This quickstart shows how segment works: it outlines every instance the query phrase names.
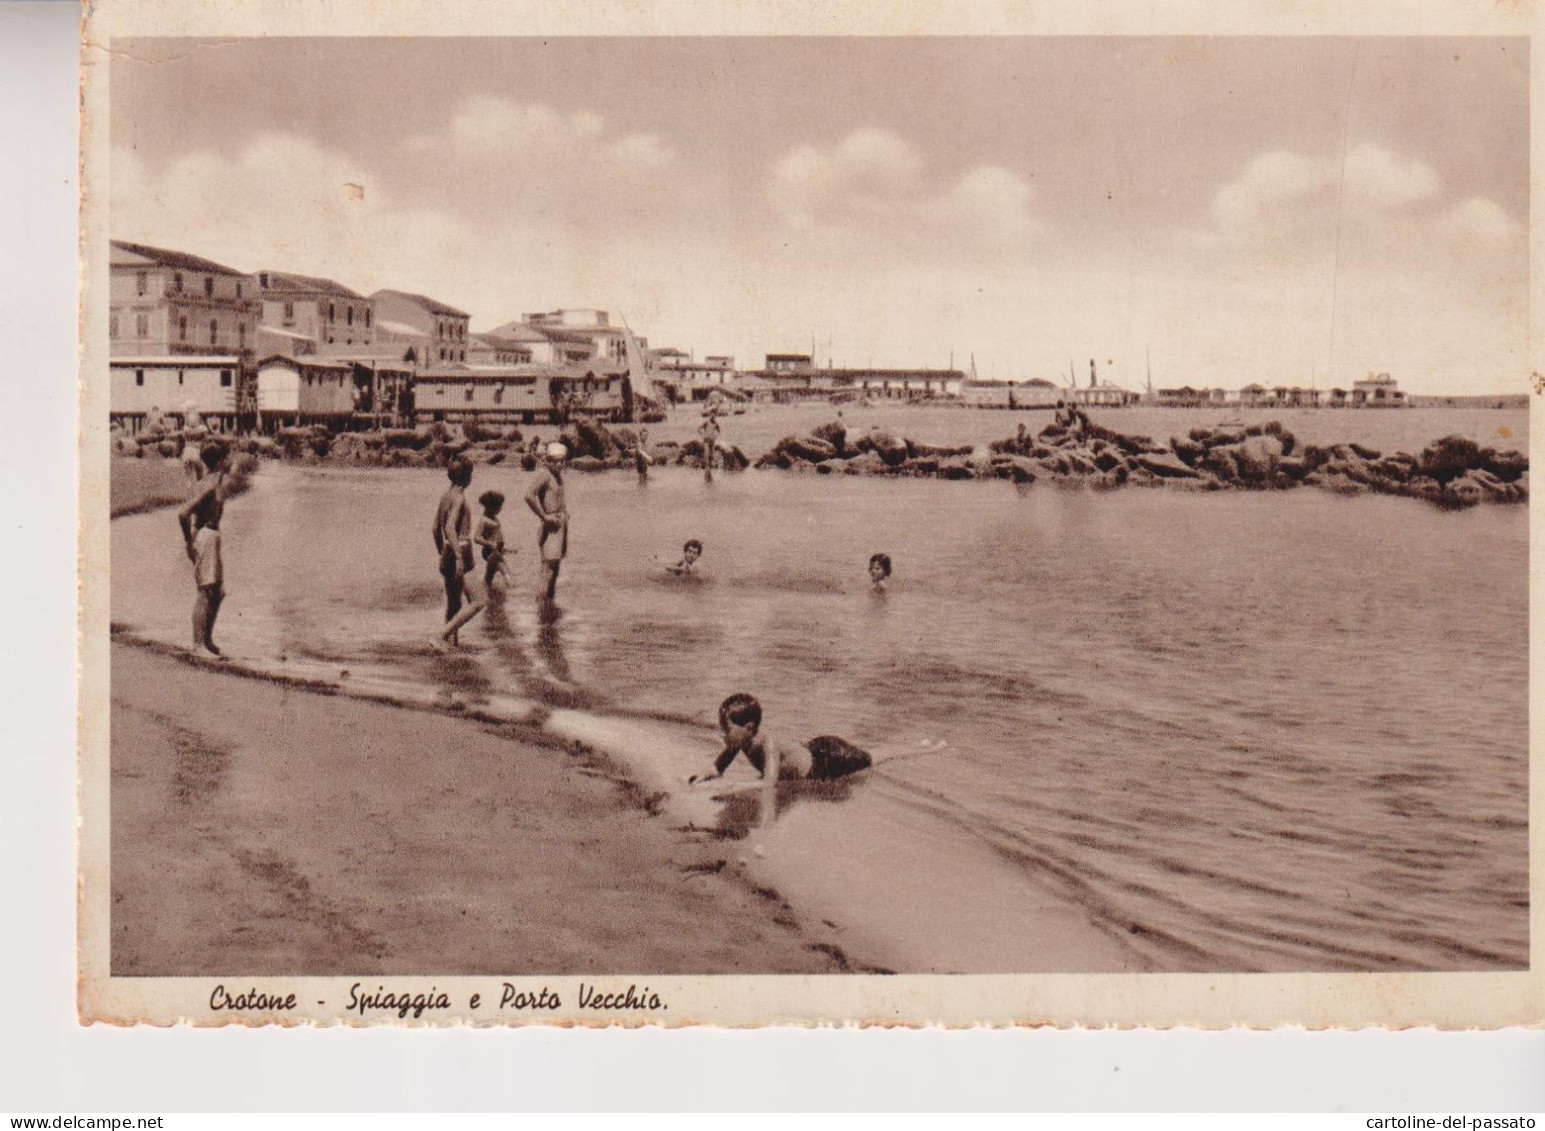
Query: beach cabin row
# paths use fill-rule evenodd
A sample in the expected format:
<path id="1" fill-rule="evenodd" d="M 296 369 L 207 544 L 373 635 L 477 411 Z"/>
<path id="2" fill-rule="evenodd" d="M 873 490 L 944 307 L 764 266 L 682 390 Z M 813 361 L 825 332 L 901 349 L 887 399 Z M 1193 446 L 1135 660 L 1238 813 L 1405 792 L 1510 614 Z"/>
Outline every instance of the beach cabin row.
<path id="1" fill-rule="evenodd" d="M 414 376 L 414 418 L 418 423 L 476 421 L 503 424 L 549 422 L 579 416 L 610 421 L 632 420 L 633 392 L 627 375 L 608 373 L 565 374 L 518 366 L 433 370 Z"/>
<path id="2" fill-rule="evenodd" d="M 157 416 L 180 428 L 185 417 L 195 412 L 208 424 L 224 429 L 237 429 L 252 412 L 251 375 L 239 357 L 220 355 L 200 356 L 192 355 L 171 357 L 121 357 L 111 359 L 109 379 L 110 418 L 131 433 L 141 431 L 148 417 Z"/>

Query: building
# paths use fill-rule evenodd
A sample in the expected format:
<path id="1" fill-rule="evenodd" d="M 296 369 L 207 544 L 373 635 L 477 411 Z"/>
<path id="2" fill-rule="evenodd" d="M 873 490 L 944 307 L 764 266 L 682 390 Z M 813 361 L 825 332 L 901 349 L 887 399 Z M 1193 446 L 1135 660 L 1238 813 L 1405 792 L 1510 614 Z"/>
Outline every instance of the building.
<path id="1" fill-rule="evenodd" d="M 142 357 L 124 356 L 109 358 L 110 418 L 133 432 L 138 431 L 152 412 L 181 426 L 188 412 L 197 412 L 207 424 L 226 431 L 246 424 L 252 410 L 247 390 L 255 383 L 244 372 L 240 357 L 225 355 L 150 355 Z"/>
<path id="2" fill-rule="evenodd" d="M 505 323 L 479 335 L 488 345 L 470 352 L 469 357 L 485 364 L 531 364 L 561 366 L 626 366 L 625 338 L 619 331 L 617 340 L 624 343 L 620 357 L 611 350 L 609 337 L 603 350 L 602 340 L 594 336 L 555 325 L 538 325 L 522 319 Z"/>
<path id="3" fill-rule="evenodd" d="M 253 277 L 263 313 L 258 330 L 257 352 L 262 355 L 337 357 L 374 347 L 374 309 L 371 300 L 332 280 L 286 272 L 260 271 Z"/>
<path id="4" fill-rule="evenodd" d="M 281 426 L 318 422 L 338 423 L 348 419 L 355 411 L 355 386 L 352 363 L 274 354 L 257 364 L 257 401 L 259 426 L 265 433 Z"/>
<path id="5" fill-rule="evenodd" d="M 376 343 L 401 347 L 400 359 L 418 370 L 467 363 L 469 314 L 424 295 L 385 289 L 371 294 L 369 301 L 374 305 Z"/>
<path id="6" fill-rule="evenodd" d="M 1355 381 L 1351 393 L 1351 403 L 1353 407 L 1404 407 L 1407 403 L 1406 394 L 1398 389 L 1398 383 L 1387 373 L 1371 374 L 1363 380 Z"/>
<path id="7" fill-rule="evenodd" d="M 814 372 L 813 356 L 809 354 L 766 354 L 764 374 L 770 376 L 808 376 Z"/>
<path id="8" fill-rule="evenodd" d="M 546 366 L 459 366 L 425 370 L 414 376 L 414 418 L 420 422 L 457 422 L 476 420 L 487 423 L 519 423 L 550 422 L 578 415 L 611 420 L 627 420 L 633 409 L 630 379 L 620 373 L 560 372 Z"/>
<path id="9" fill-rule="evenodd" d="M 251 280 L 241 271 L 192 255 L 114 239 L 110 252 L 109 357 L 160 358 L 187 356 L 236 358 L 254 349 L 259 309 Z"/>
<path id="10" fill-rule="evenodd" d="M 552 331 L 572 336 L 569 340 L 581 339 L 593 347 L 591 358 L 626 365 L 626 328 L 611 325 L 608 311 L 587 308 L 561 308 L 553 311 L 523 314 L 521 321 L 532 329 Z M 641 350 L 647 350 L 647 339 L 635 335 Z"/>

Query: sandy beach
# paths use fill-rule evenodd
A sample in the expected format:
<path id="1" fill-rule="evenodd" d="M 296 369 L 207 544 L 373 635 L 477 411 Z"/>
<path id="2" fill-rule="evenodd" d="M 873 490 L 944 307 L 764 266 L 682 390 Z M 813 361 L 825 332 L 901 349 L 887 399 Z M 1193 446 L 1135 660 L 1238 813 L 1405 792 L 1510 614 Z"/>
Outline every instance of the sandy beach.
<path id="1" fill-rule="evenodd" d="M 835 973 L 848 963 L 820 925 L 804 923 L 771 891 L 737 879 L 721 842 L 653 817 L 641 795 L 597 757 L 547 744 L 511 728 L 312 692 L 211 669 L 121 643 L 112 652 L 112 968 L 115 975 L 522 973 L 650 972 L 669 973 Z"/>

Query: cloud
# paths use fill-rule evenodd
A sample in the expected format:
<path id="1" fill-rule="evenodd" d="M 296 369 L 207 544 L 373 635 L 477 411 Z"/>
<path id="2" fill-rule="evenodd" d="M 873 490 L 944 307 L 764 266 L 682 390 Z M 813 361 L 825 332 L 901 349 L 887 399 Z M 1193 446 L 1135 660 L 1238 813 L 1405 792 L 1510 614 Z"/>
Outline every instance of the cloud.
<path id="1" fill-rule="evenodd" d="M 1383 148 L 1366 144 L 1349 151 L 1344 162 L 1344 184 L 1347 192 L 1359 195 L 1376 206 L 1391 207 L 1406 205 L 1436 197 L 1441 186 L 1438 176 L 1430 166 L 1414 158 L 1403 158 Z"/>
<path id="2" fill-rule="evenodd" d="M 1238 230 L 1247 226 L 1264 212 L 1283 202 L 1297 200 L 1313 195 L 1328 185 L 1332 170 L 1325 163 L 1287 151 L 1274 151 L 1255 157 L 1236 180 L 1219 189 L 1212 202 L 1212 215 L 1219 226 L 1226 230 Z"/>
<path id="3" fill-rule="evenodd" d="M 1498 204 L 1488 198 L 1472 197 L 1454 205 L 1443 213 L 1441 223 L 1449 235 L 1461 241 L 1490 246 L 1510 244 L 1521 231 L 1521 226 Z"/>
<path id="4" fill-rule="evenodd" d="M 922 157 L 911 143 L 893 132 L 872 127 L 856 130 L 831 147 L 803 146 L 788 153 L 773 169 L 766 196 L 775 214 L 793 231 L 875 229 L 890 225 L 943 226 L 951 236 L 967 235 L 986 242 L 1018 239 L 1038 231 L 1039 225 L 1031 211 L 1032 186 L 1010 170 L 984 165 L 969 170 L 942 188 L 929 182 Z"/>

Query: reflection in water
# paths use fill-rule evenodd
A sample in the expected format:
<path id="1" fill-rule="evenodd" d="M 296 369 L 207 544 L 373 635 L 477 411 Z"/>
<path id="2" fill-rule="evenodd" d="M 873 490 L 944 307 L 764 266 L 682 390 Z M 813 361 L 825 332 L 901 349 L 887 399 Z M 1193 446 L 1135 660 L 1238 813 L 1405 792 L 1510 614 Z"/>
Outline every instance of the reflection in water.
<path id="1" fill-rule="evenodd" d="M 647 496 L 630 476 L 574 476 L 570 500 L 577 550 L 565 564 L 564 607 L 538 608 L 523 581 L 466 630 L 460 653 L 439 658 L 426 648 L 443 610 L 416 546 L 441 484 L 431 473 L 320 471 L 268 466 L 224 517 L 230 599 L 221 619 L 227 645 L 240 656 L 319 656 L 361 679 L 429 686 L 460 700 L 510 693 L 563 705 L 671 714 L 709 725 L 726 693 L 753 692 L 781 732 L 842 734 L 878 756 L 860 789 L 901 829 L 925 818 L 993 851 L 998 866 L 1063 888 L 1094 918 L 1170 969 L 1466 969 L 1520 966 L 1528 961 L 1527 810 L 1527 510 L 1496 507 L 1451 515 L 1404 500 L 1303 494 L 1017 491 L 1011 485 L 742 473 L 704 479 L 670 467 L 650 476 Z M 154 513 L 113 523 L 113 620 L 177 643 L 185 639 L 187 564 L 179 541 Z M 657 552 L 691 538 L 711 546 L 714 584 L 685 585 L 665 577 Z M 905 584 L 873 595 L 860 571 L 877 545 L 892 555 Z M 479 468 L 480 480 L 518 497 L 526 477 L 505 468 Z M 952 867 L 936 837 L 928 860 L 897 860 L 897 867 Z"/>

